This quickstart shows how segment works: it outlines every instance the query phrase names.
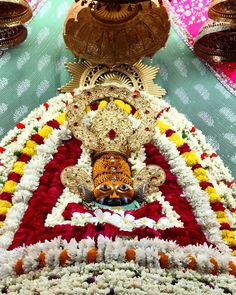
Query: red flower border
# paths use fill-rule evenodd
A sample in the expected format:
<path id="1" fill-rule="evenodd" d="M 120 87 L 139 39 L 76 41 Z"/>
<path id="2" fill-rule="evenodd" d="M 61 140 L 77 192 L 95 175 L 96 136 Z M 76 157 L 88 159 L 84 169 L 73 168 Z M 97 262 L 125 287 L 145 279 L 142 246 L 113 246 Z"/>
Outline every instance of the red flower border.
<path id="1" fill-rule="evenodd" d="M 174 228 L 163 230 L 156 230 L 149 228 L 137 228 L 130 232 L 121 231 L 116 227 L 110 224 L 99 224 L 96 226 L 93 224 L 88 224 L 84 226 L 58 225 L 51 227 L 45 227 L 45 221 L 48 215 L 52 210 L 63 191 L 64 188 L 60 180 L 60 174 L 65 167 L 76 164 L 81 155 L 81 142 L 72 138 L 59 147 L 54 155 L 52 160 L 46 165 L 43 176 L 40 178 L 40 182 L 38 187 L 33 194 L 19 228 L 16 232 L 12 243 L 9 250 L 25 245 L 30 245 L 47 240 L 51 240 L 56 237 L 59 236 L 68 241 L 74 238 L 78 241 L 88 237 L 95 238 L 101 234 L 112 239 L 118 236 L 126 236 L 142 238 L 158 238 L 177 242 L 181 246 L 185 246 L 191 244 L 198 244 L 209 243 L 206 238 L 200 226 L 197 222 L 191 207 L 186 198 L 181 196 L 183 192 L 181 187 L 178 185 L 176 176 L 172 174 L 168 163 L 155 146 L 149 144 L 145 145 L 147 157 L 146 162 L 147 165 L 154 164 L 161 166 L 166 172 L 166 182 L 162 185 L 161 190 L 165 198 L 179 215 L 184 225 L 184 228 Z M 152 204 L 148 204 L 140 209 L 136 210 L 133 215 L 145 216 L 154 219 L 164 216 L 152 210 Z M 157 204 L 153 204 L 156 210 L 161 211 L 161 206 Z M 68 213 L 68 206 L 66 215 L 73 212 Z"/>

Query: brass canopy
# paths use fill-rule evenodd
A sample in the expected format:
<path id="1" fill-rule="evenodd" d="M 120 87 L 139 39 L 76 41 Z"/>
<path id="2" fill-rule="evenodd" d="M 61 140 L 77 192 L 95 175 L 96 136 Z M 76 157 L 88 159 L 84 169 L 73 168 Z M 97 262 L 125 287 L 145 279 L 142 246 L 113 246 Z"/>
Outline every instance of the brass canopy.
<path id="1" fill-rule="evenodd" d="M 64 39 L 67 46 L 73 53 L 77 57 L 85 59 L 89 61 L 93 64 L 103 64 L 109 67 L 120 64 L 127 64 L 131 65 L 137 62 L 141 59 L 146 56 L 150 57 L 154 55 L 156 51 L 164 47 L 167 41 L 170 29 L 170 24 L 168 15 L 165 7 L 157 5 L 152 2 L 152 9 L 150 9 L 149 3 L 144 2 L 142 5 L 143 9 L 139 10 L 135 4 L 130 11 L 127 4 L 122 4 L 120 10 L 107 10 L 105 5 L 98 8 L 91 9 L 74 3 L 68 13 L 64 26 Z"/>

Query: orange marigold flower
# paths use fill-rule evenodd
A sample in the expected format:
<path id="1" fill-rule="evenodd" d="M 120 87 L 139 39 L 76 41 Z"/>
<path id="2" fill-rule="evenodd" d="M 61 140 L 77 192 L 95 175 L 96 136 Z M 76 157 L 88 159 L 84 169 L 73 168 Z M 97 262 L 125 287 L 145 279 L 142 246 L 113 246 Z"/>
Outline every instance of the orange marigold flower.
<path id="1" fill-rule="evenodd" d="M 88 251 L 87 256 L 87 262 L 90 263 L 94 263 L 96 262 L 97 254 L 97 250 L 94 246 L 94 248 L 92 248 Z"/>
<path id="2" fill-rule="evenodd" d="M 66 249 L 65 249 L 60 253 L 59 262 L 60 260 L 60 265 L 63 265 L 61 266 L 65 265 L 65 264 L 69 259 L 70 261 L 70 258 Z"/>
<path id="3" fill-rule="evenodd" d="M 126 260 L 129 261 L 133 261 L 131 260 L 135 261 L 136 257 L 136 253 L 135 249 L 130 248 L 126 250 Z"/>
<path id="4" fill-rule="evenodd" d="M 168 268 L 169 264 L 169 259 L 168 255 L 167 255 L 164 253 L 160 253 L 159 256 L 160 257 L 159 260 L 161 268 Z"/>
<path id="5" fill-rule="evenodd" d="M 15 269 L 14 267 L 15 272 L 19 275 L 24 274 L 23 265 L 23 259 L 18 259 L 18 260 L 15 265 Z"/>

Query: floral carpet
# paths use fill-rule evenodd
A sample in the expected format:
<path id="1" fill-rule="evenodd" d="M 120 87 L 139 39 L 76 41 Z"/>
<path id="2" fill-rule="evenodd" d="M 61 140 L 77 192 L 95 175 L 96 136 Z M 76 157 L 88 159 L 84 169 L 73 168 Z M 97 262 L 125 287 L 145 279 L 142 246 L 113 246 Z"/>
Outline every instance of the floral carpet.
<path id="1" fill-rule="evenodd" d="M 16 125 L 0 143 L 0 265 L 0 289 L 2 293 L 17 294 L 74 294 L 75 290 L 81 294 L 143 294 L 184 294 L 197 288 L 200 294 L 235 294 L 236 259 L 235 219 L 236 205 L 236 186 L 230 173 L 219 157 L 205 140 L 204 135 L 189 121 L 163 100 L 158 100 L 149 94 L 130 89 L 134 99 L 140 94 L 155 110 L 156 125 L 153 140 L 138 151 L 131 154 L 129 161 L 131 169 L 135 173 L 148 165 L 158 165 L 165 171 L 166 181 L 161 185 L 160 190 L 147 195 L 142 206 L 133 210 L 118 210 L 99 208 L 87 208 L 79 195 L 73 193 L 61 183 L 60 174 L 65 167 L 75 165 L 91 171 L 91 158 L 82 141 L 74 138 L 67 124 L 66 112 L 71 103 L 86 91 L 90 95 L 89 89 L 78 89 L 71 93 L 63 94 L 51 99 L 30 113 L 29 116 Z M 102 100 L 97 106 L 89 105 L 86 108 L 88 118 L 96 115 L 99 110 L 106 106 Z M 131 117 L 137 116 L 123 100 L 116 100 L 117 106 Z"/>

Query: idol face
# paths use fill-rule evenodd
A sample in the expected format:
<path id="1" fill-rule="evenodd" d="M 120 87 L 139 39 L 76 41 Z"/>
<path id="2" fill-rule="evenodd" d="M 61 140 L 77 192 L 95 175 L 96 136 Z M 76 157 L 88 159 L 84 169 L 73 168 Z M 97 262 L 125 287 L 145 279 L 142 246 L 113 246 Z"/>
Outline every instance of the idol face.
<path id="1" fill-rule="evenodd" d="M 115 206 L 123 206 L 128 204 L 132 202 L 135 194 L 133 187 L 121 181 L 108 181 L 101 184 L 95 188 L 93 192 L 96 202 L 100 203 L 100 204 L 114 207 Z"/>

